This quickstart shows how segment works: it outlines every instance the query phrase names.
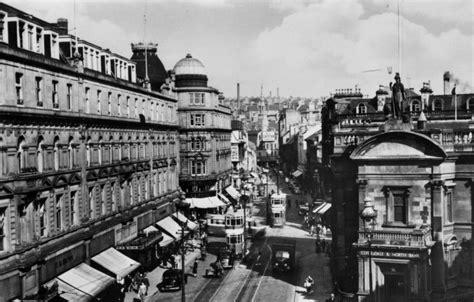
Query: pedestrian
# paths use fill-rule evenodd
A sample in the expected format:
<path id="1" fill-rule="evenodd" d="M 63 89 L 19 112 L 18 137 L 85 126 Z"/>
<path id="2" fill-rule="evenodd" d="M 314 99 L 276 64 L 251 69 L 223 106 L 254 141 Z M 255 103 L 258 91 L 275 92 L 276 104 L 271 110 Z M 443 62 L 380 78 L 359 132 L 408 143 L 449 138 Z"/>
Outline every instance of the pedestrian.
<path id="1" fill-rule="evenodd" d="M 334 302 L 336 301 L 336 297 L 335 297 L 334 293 L 331 293 L 330 297 L 327 299 L 326 298 L 326 302 Z"/>
<path id="2" fill-rule="evenodd" d="M 141 302 L 145 301 L 145 297 L 147 294 L 147 290 L 146 286 L 144 282 L 141 282 L 138 290 L 138 294 L 137 295 Z"/>
<path id="3" fill-rule="evenodd" d="M 316 226 L 312 225 L 310 227 L 310 233 L 309 231 L 310 236 L 314 236 L 312 235 L 315 234 L 315 227 Z"/>
<path id="4" fill-rule="evenodd" d="M 233 267 L 231 268 L 234 268 L 235 256 L 235 251 L 234 251 L 230 254 L 229 259 L 229 265 Z"/>
<path id="5" fill-rule="evenodd" d="M 321 244 L 322 252 L 326 252 L 326 240 L 324 238 L 321 240 Z"/>
<path id="6" fill-rule="evenodd" d="M 192 269 L 193 276 L 195 277 L 197 276 L 198 264 L 197 259 L 195 259 L 194 262 Z"/>
<path id="7" fill-rule="evenodd" d="M 317 238 L 316 241 L 316 253 L 320 253 L 321 251 L 321 242 L 319 238 Z"/>

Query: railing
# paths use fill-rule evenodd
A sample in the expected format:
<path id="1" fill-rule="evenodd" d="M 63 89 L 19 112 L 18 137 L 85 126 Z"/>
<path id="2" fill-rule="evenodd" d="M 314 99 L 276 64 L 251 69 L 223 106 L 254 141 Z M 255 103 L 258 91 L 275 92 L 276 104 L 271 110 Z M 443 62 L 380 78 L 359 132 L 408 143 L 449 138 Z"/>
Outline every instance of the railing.
<path id="1" fill-rule="evenodd" d="M 393 231 L 373 230 L 372 235 L 371 241 L 375 244 L 397 245 L 400 246 L 423 247 L 427 247 L 426 243 L 431 241 L 431 235 L 428 228 L 421 230 L 415 230 L 409 233 L 405 233 Z M 359 230 L 359 242 L 365 242 L 369 240 L 369 232 L 363 230 Z"/>

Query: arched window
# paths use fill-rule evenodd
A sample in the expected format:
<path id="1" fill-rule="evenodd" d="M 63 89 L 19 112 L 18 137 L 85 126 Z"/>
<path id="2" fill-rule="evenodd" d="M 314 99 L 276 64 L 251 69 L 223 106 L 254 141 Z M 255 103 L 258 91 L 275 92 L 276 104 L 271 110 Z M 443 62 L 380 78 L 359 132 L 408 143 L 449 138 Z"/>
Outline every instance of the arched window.
<path id="1" fill-rule="evenodd" d="M 86 164 L 89 168 L 91 165 L 91 139 L 90 137 L 87 141 L 86 146 Z"/>
<path id="2" fill-rule="evenodd" d="M 474 111 L 474 97 L 473 99 L 472 97 L 468 99 L 466 103 L 467 110 L 470 111 Z"/>
<path id="3" fill-rule="evenodd" d="M 102 137 L 99 138 L 98 153 L 98 161 L 99 165 L 102 165 L 103 161 L 103 141 Z"/>
<path id="4" fill-rule="evenodd" d="M 20 172 L 20 174 L 25 167 L 26 169 L 26 164 L 25 151 L 24 147 L 26 143 L 24 138 L 21 135 L 18 140 L 17 154 L 18 172 Z"/>
<path id="5" fill-rule="evenodd" d="M 111 201 L 112 199 L 111 208 L 112 212 L 118 211 L 117 210 L 117 206 L 116 189 L 116 184 L 117 183 L 113 182 L 110 184 L 111 194 Z"/>
<path id="6" fill-rule="evenodd" d="M 367 112 L 367 108 L 365 104 L 362 103 L 358 105 L 356 111 L 357 114 L 366 114 Z"/>
<path id="7" fill-rule="evenodd" d="M 43 149 L 44 141 L 42 137 L 40 137 L 38 141 L 37 150 L 37 166 L 38 172 L 42 173 L 44 169 L 44 156 Z"/>
<path id="8" fill-rule="evenodd" d="M 421 110 L 420 102 L 417 100 L 413 100 L 411 104 L 411 106 L 410 111 L 415 112 L 420 112 Z"/>
<path id="9" fill-rule="evenodd" d="M 53 156 L 54 160 L 54 169 L 55 171 L 59 171 L 60 167 L 60 158 L 59 141 L 59 137 L 55 137 L 54 142 Z"/>
<path id="10" fill-rule="evenodd" d="M 437 99 L 433 101 L 433 111 L 442 111 L 443 109 L 443 104 L 441 99 Z"/>
<path id="11" fill-rule="evenodd" d="M 75 161 L 75 157 L 73 143 L 73 138 L 71 137 L 69 138 L 68 147 L 68 155 L 69 169 L 73 169 Z"/>
<path id="12" fill-rule="evenodd" d="M 134 182 L 133 180 L 129 180 L 128 182 L 129 194 L 129 204 L 132 205 L 134 204 L 134 198 L 133 200 L 134 194 L 133 195 L 134 189 Z"/>

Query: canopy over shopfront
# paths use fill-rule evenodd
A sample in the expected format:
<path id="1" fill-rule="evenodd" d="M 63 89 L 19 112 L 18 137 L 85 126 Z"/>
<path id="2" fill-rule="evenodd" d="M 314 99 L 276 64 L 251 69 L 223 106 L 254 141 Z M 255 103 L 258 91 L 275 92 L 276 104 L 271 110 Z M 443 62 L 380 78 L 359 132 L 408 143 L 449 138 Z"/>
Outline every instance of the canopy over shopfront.
<path id="1" fill-rule="evenodd" d="M 330 203 L 324 202 L 324 203 L 320 205 L 320 206 L 313 210 L 313 214 L 314 213 L 318 214 L 323 215 L 330 209 L 332 205 Z"/>
<path id="2" fill-rule="evenodd" d="M 217 195 L 219 199 L 227 204 L 230 204 L 230 202 L 228 198 L 224 195 L 220 193 L 217 193 Z"/>
<path id="3" fill-rule="evenodd" d="M 187 228 L 192 231 L 197 229 L 198 227 L 198 225 L 192 221 L 190 220 L 181 213 L 179 212 L 175 213 L 173 213 L 172 216 L 176 218 L 178 221 L 179 222 L 184 223 L 182 224 L 186 223 Z"/>
<path id="4" fill-rule="evenodd" d="M 126 256 L 112 247 L 108 249 L 91 258 L 92 261 L 98 264 L 114 274 L 118 277 L 123 278 L 138 268 L 141 264 Z"/>
<path id="5" fill-rule="evenodd" d="M 298 169 L 299 170 L 296 170 L 292 172 L 292 176 L 295 178 L 297 178 L 303 174 L 302 170 Z"/>
<path id="6" fill-rule="evenodd" d="M 181 226 L 171 217 L 169 216 L 165 218 L 156 223 L 156 224 L 160 230 L 161 229 L 164 233 L 165 232 L 177 240 L 180 240 L 182 236 L 182 230 Z M 185 231 L 184 233 L 185 235 L 189 232 Z"/>
<path id="7" fill-rule="evenodd" d="M 160 241 L 159 246 L 161 247 L 165 247 L 169 245 L 170 244 L 175 241 L 175 239 L 165 233 L 163 233 L 163 239 Z"/>
<path id="8" fill-rule="evenodd" d="M 227 205 L 216 196 L 209 196 L 211 197 L 195 198 L 186 198 L 185 202 L 189 204 L 191 209 L 192 208 L 204 209 L 215 208 L 225 206 Z"/>
<path id="9" fill-rule="evenodd" d="M 58 292 L 61 298 L 67 301 L 81 302 L 94 301 L 99 294 L 110 286 L 115 282 L 115 279 L 95 269 L 84 263 L 82 263 L 57 277 L 45 286 L 50 287 L 57 282 L 58 288 Z"/>
<path id="10" fill-rule="evenodd" d="M 239 201 L 239 200 L 241 196 L 241 194 L 232 186 L 228 186 L 230 187 L 225 188 L 225 190 L 235 201 Z"/>

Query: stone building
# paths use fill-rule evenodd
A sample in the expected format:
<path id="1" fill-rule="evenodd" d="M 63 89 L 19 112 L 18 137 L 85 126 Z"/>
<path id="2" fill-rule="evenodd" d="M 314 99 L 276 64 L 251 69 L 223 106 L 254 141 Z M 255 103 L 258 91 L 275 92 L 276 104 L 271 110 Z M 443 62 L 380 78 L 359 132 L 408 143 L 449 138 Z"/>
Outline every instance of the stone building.
<path id="1" fill-rule="evenodd" d="M 50 285 L 58 275 L 87 267 L 91 258 L 114 246 L 125 245 L 142 234 L 144 229 L 170 214 L 178 197 L 179 145 L 177 110 L 177 99 L 143 87 L 136 83 L 136 63 L 91 43 L 68 34 L 67 20 L 59 18 L 58 23 L 49 23 L 0 2 L 0 4 L 0 190 L 0 300 L 23 299 L 42 300 L 59 288 Z M 94 294 L 107 287 L 115 278 L 107 276 L 105 284 L 94 280 Z M 149 240 L 159 240 L 162 236 L 149 236 Z"/>
<path id="2" fill-rule="evenodd" d="M 231 183 L 230 175 L 232 170 L 231 157 L 231 109 L 223 104 L 223 97 L 217 89 L 208 86 L 208 81 L 204 65 L 198 60 L 189 55 L 177 62 L 173 70 L 174 84 L 173 91 L 178 97 L 178 111 L 180 130 L 180 145 L 181 169 L 179 179 L 180 185 L 188 197 L 202 197 L 215 195 Z"/>
<path id="3" fill-rule="evenodd" d="M 446 95 L 432 95 L 429 83 L 425 83 L 419 95 L 412 90 L 406 90 L 406 97 L 401 104 L 403 119 L 390 117 L 393 99 L 390 92 L 380 88 L 374 98 L 364 98 L 360 95 L 337 94 L 327 101 L 323 113 L 323 163 L 329 167 L 329 172 L 324 175 L 324 183 L 331 183 L 333 215 L 332 219 L 333 243 L 332 263 L 333 273 L 339 290 L 356 294 L 361 301 L 372 295 L 371 301 L 471 301 L 474 296 L 474 242 L 472 238 L 474 218 L 472 181 L 474 177 L 474 171 L 472 130 L 474 94 Z M 364 209 L 364 214 L 371 213 L 374 217 L 368 220 L 362 220 L 360 215 Z"/>

